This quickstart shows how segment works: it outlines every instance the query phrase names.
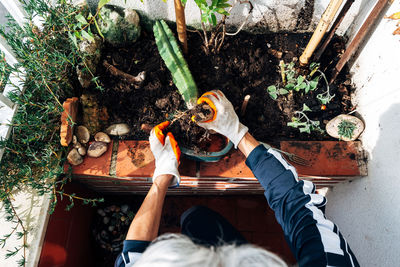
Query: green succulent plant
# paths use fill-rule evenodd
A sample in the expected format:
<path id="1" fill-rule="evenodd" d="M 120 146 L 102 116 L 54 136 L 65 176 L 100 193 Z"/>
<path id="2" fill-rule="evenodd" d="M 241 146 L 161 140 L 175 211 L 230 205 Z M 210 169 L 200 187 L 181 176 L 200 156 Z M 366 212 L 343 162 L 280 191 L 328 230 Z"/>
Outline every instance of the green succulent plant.
<path id="1" fill-rule="evenodd" d="M 154 34 L 158 50 L 167 67 L 171 72 L 174 83 L 178 89 L 184 100 L 186 104 L 189 109 L 193 108 L 196 104 L 198 96 L 198 90 L 194 80 L 177 42 L 172 32 L 169 28 L 165 21 L 161 20 L 162 21 L 156 21 L 153 27 Z"/>

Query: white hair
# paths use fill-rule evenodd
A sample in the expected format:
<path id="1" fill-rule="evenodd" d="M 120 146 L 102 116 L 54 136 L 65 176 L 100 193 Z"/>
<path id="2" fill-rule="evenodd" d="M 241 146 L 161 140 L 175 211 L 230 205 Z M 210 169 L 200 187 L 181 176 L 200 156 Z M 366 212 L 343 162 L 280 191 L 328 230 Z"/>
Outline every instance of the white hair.
<path id="1" fill-rule="evenodd" d="M 152 267 L 156 266 L 159 267 L 222 267 L 265 267 L 272 266 L 287 267 L 286 263 L 276 255 L 266 250 L 251 244 L 242 245 L 228 244 L 215 247 L 207 247 L 193 243 L 191 239 L 184 235 L 180 234 L 164 234 L 156 239 L 145 251 L 139 259 L 134 265 L 141 267 L 147 266 Z"/>

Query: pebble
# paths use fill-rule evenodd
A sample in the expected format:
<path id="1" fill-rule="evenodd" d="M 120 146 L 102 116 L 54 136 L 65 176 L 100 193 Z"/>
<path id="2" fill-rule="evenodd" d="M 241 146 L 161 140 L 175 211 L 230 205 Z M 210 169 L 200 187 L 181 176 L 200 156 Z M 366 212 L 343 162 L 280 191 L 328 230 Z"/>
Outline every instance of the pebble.
<path id="1" fill-rule="evenodd" d="M 127 213 L 129 209 L 129 206 L 125 204 L 126 205 L 122 205 L 121 207 L 121 211 L 124 213 Z"/>
<path id="2" fill-rule="evenodd" d="M 78 152 L 81 156 L 85 156 L 86 154 L 86 148 L 80 143 L 74 140 L 73 142 L 74 146 L 74 148 L 76 148 Z"/>
<path id="3" fill-rule="evenodd" d="M 110 143 L 111 141 L 110 137 L 105 133 L 103 132 L 98 132 L 94 137 L 95 141 L 98 141 L 106 143 Z"/>
<path id="4" fill-rule="evenodd" d="M 96 141 L 91 144 L 90 145 L 88 149 L 87 154 L 89 157 L 93 157 L 95 158 L 99 157 L 104 154 L 107 150 L 107 144 L 102 142 L 101 142 Z"/>
<path id="5" fill-rule="evenodd" d="M 124 123 L 120 123 L 118 124 L 114 124 L 108 127 L 105 132 L 110 135 L 119 136 L 126 135 L 130 133 L 130 130 L 129 125 L 128 125 Z"/>
<path id="6" fill-rule="evenodd" d="M 100 216 L 105 216 L 106 215 L 103 209 L 98 209 L 97 212 Z"/>
<path id="7" fill-rule="evenodd" d="M 108 217 L 104 217 L 103 219 L 103 223 L 106 224 L 108 224 L 110 222 L 110 218 Z"/>
<path id="8" fill-rule="evenodd" d="M 85 156 L 87 151 L 86 152 L 86 148 L 82 146 L 78 148 L 78 152 L 81 156 Z"/>
<path id="9" fill-rule="evenodd" d="M 87 144 L 90 138 L 90 134 L 88 129 L 84 126 L 78 126 L 77 129 L 76 133 L 77 141 L 82 144 Z"/>
<path id="10" fill-rule="evenodd" d="M 76 148 L 73 148 L 68 154 L 67 159 L 70 164 L 75 166 L 80 164 L 84 161 L 83 160 L 82 156 L 81 156 Z"/>

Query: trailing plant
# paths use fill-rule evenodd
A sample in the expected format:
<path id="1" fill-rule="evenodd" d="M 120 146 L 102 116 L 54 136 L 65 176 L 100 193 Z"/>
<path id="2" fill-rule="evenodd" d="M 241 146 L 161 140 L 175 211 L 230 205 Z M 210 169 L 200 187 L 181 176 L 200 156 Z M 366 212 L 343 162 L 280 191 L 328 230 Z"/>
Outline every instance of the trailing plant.
<path id="1" fill-rule="evenodd" d="M 68 26 L 68 35 L 73 44 L 79 51 L 79 47 L 78 45 L 79 41 L 87 40 L 89 42 L 95 42 L 95 37 L 94 30 L 101 36 L 104 42 L 104 37 L 100 29 L 97 21 L 100 17 L 100 11 L 105 5 L 112 0 L 100 0 L 97 7 L 95 14 L 93 16 L 88 8 L 84 7 L 77 12 L 74 16 L 76 22 Z M 95 77 L 93 69 L 95 68 L 91 64 L 93 55 L 86 55 L 83 53 L 81 53 L 81 64 L 85 68 L 81 71 L 89 73 L 89 76 L 92 77 L 92 82 L 96 85 L 96 89 L 103 91 L 104 89 L 98 81 L 98 77 Z"/>
<path id="2" fill-rule="evenodd" d="M 207 0 L 195 0 L 196 5 L 198 6 L 200 11 L 201 21 L 202 33 L 196 30 L 200 35 L 202 39 L 204 44 L 203 48 L 206 54 L 219 52 L 225 39 L 225 35 L 235 35 L 240 32 L 247 20 L 253 9 L 253 6 L 251 2 L 246 0 L 243 1 L 237 0 L 232 5 L 227 2 L 230 0 L 212 0 L 210 5 Z M 230 16 L 230 12 L 234 6 L 239 3 L 240 4 L 248 4 L 250 8 L 248 13 L 243 23 L 235 33 L 227 33 L 225 22 L 227 17 Z M 182 0 L 182 2 L 185 6 L 187 0 Z M 217 16 L 222 16 L 219 22 L 217 19 Z"/>
<path id="3" fill-rule="evenodd" d="M 311 72 L 309 76 L 303 75 L 299 75 L 295 68 L 295 62 L 286 63 L 286 65 L 282 60 L 280 63 L 280 69 L 282 80 L 282 82 L 277 85 L 271 85 L 266 88 L 271 98 L 275 100 L 281 95 L 287 95 L 290 91 L 299 92 L 303 92 L 306 94 L 311 91 L 317 90 L 318 81 L 319 83 L 320 76 L 313 78 L 312 77 L 316 70 Z M 309 66 L 315 67 L 315 62 Z"/>
<path id="4" fill-rule="evenodd" d="M 0 167 L 0 196 L 6 215 L 6 219 L 16 225 L 10 232 L 0 239 L 0 246 L 4 246 L 9 238 L 13 236 L 21 239 L 21 245 L 8 252 L 7 257 L 22 253 L 21 259 L 17 262 L 21 266 L 25 265 L 28 229 L 18 214 L 18 210 L 14 206 L 14 194 L 22 190 L 34 191 L 39 195 L 48 195 L 51 199 L 51 211 L 53 211 L 58 200 L 66 197 L 70 202 L 68 208 L 72 207 L 75 200 L 94 205 L 103 199 L 91 199 L 81 198 L 73 194 L 69 194 L 64 191 L 64 186 L 71 178 L 70 172 L 64 174 L 63 165 L 66 159 L 67 149 L 60 146 L 59 131 L 59 123 L 60 115 L 63 110 L 61 103 L 64 99 L 75 94 L 75 85 L 78 84 L 75 71 L 76 65 L 82 62 L 84 58 L 74 44 L 70 37 L 76 30 L 79 24 L 81 9 L 63 0 L 59 1 L 50 5 L 50 0 L 37 0 L 24 2 L 24 8 L 28 15 L 27 22 L 22 28 L 10 17 L 8 24 L 8 32 L 1 26 L 0 34 L 8 43 L 20 62 L 10 67 L 5 61 L 0 61 L 0 69 L 3 68 L 21 78 L 24 90 L 14 83 L 15 91 L 9 94 L 10 99 L 19 106 L 10 125 L 12 129 L 12 133 L 8 140 L 0 140 L 0 148 L 4 148 L 4 154 Z M 42 19 L 42 24 L 41 28 L 36 27 L 33 19 L 38 16 Z"/>
<path id="5" fill-rule="evenodd" d="M 309 119 L 309 118 L 305 113 L 305 112 L 309 112 L 312 110 L 305 104 L 303 104 L 303 107 L 301 111 L 295 111 L 294 116 L 293 118 L 292 116 L 292 121 L 287 123 L 287 125 L 294 128 L 298 128 L 300 132 L 311 133 L 311 131 L 316 131 L 322 133 L 325 131 L 320 128 L 320 122 Z"/>
<path id="6" fill-rule="evenodd" d="M 282 61 L 280 63 L 280 69 L 282 80 L 282 82 L 277 85 L 271 85 L 267 87 L 267 91 L 271 98 L 275 100 L 281 95 L 287 95 L 290 91 L 299 92 L 303 92 L 306 94 L 310 92 L 318 89 L 318 85 L 321 78 L 325 81 L 326 87 L 324 92 L 316 95 L 316 97 L 322 105 L 326 105 L 333 99 L 335 95 L 331 95 L 329 89 L 329 85 L 325 75 L 319 68 L 319 63 L 310 63 L 310 75 L 299 75 L 296 70 L 294 61 L 286 64 Z M 315 73 L 320 74 L 313 78 Z"/>
<path id="7" fill-rule="evenodd" d="M 356 124 L 348 120 L 342 120 L 338 125 L 338 133 L 340 138 L 344 137 L 350 139 L 352 139 L 354 131 L 356 128 Z"/>
<path id="8" fill-rule="evenodd" d="M 275 100 L 281 95 L 285 95 L 289 93 L 289 91 L 283 88 L 278 88 L 274 85 L 272 85 L 267 88 L 269 94 L 271 98 Z"/>
<path id="9" fill-rule="evenodd" d="M 189 109 L 193 108 L 196 104 L 198 96 L 198 90 L 188 66 L 184 58 L 176 40 L 172 32 L 169 28 L 165 21 L 161 20 L 162 21 L 156 21 L 153 27 L 154 34 L 158 50 L 166 65 L 171 72 L 174 83 L 178 89 L 184 100 L 186 104 Z"/>
<path id="10" fill-rule="evenodd" d="M 322 71 L 318 70 L 316 71 L 320 73 L 320 76 L 318 77 L 322 77 L 325 82 L 326 86 L 325 92 L 322 93 L 317 95 L 316 97 L 320 102 L 323 105 L 325 105 L 329 103 L 335 96 L 335 94 L 333 95 L 330 94 L 330 91 L 329 84 L 324 73 Z"/>
<path id="11" fill-rule="evenodd" d="M 5 56 L 3 52 L 0 51 L 0 88 L 0 93 L 3 92 L 9 76 L 10 75 L 10 71 L 7 63 L 6 62 Z"/>

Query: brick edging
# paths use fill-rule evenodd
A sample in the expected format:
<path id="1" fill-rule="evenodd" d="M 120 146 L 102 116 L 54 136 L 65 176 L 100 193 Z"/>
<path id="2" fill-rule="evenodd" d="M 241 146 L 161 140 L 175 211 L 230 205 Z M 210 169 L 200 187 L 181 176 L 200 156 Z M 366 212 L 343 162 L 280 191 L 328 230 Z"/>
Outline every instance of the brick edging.
<path id="1" fill-rule="evenodd" d="M 126 192 L 141 193 L 146 191 L 151 185 L 151 179 L 154 169 L 154 159 L 150 149 L 148 141 L 137 141 L 131 140 L 110 144 L 107 152 L 99 158 L 86 158 L 81 165 L 73 167 L 74 178 L 101 192 Z M 300 179 L 311 180 L 319 187 L 332 186 L 337 183 L 352 179 L 356 177 L 367 175 L 366 158 L 359 141 L 348 142 L 332 141 L 282 141 L 280 149 L 293 153 L 310 161 L 310 166 L 301 166 L 293 164 L 297 169 Z M 182 179 L 181 188 L 168 191 L 172 193 L 180 192 L 188 194 L 221 192 L 226 193 L 260 193 L 264 191 L 245 163 L 245 158 L 238 150 L 233 150 L 218 162 L 196 162 L 183 158 L 179 168 Z"/>

